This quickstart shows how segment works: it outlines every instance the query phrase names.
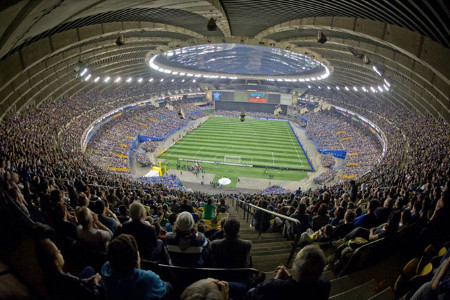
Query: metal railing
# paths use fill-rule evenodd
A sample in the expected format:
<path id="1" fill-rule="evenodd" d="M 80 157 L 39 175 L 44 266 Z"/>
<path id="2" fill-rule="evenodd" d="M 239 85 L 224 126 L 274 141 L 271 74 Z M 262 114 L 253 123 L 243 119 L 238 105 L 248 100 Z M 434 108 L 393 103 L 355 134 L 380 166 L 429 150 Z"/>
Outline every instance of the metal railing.
<path id="1" fill-rule="evenodd" d="M 236 208 L 235 209 L 237 213 L 242 208 L 244 212 L 243 216 L 243 220 L 244 218 L 248 224 L 249 222 L 249 218 L 251 214 L 253 219 L 253 214 L 251 209 L 258 210 L 265 212 L 269 214 L 280 218 L 286 221 L 295 223 L 297 228 L 300 229 L 301 227 L 300 221 L 296 219 L 268 210 L 241 200 L 231 197 L 232 201 L 232 205 Z M 294 242 L 292 245 L 290 254 L 286 263 L 286 267 L 291 262 L 294 256 L 295 251 L 299 245 L 300 235 L 297 231 Z M 258 237 L 261 237 L 262 231 L 262 226 L 259 226 L 258 233 Z M 261 225 L 264 215 L 262 213 L 260 219 L 260 223 Z"/>

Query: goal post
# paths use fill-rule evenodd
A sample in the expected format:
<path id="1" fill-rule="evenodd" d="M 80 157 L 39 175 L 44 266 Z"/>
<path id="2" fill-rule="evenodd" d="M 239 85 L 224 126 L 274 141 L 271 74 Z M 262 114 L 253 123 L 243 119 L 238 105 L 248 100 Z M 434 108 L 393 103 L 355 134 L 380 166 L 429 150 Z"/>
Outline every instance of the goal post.
<path id="1" fill-rule="evenodd" d="M 241 162 L 241 157 L 239 156 L 228 155 L 224 155 L 224 159 L 223 162 L 226 163 L 240 164 Z"/>

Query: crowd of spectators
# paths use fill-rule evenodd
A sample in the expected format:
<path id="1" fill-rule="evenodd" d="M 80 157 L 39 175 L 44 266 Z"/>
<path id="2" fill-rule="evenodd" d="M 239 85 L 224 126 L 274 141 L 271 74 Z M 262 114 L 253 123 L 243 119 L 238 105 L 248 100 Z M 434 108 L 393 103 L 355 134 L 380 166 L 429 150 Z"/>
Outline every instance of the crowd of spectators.
<path id="1" fill-rule="evenodd" d="M 67 99 L 44 104 L 27 113 L 5 118 L 0 124 L 2 140 L 0 148 L 0 186 L 32 220 L 47 224 L 56 232 L 53 242 L 57 249 L 47 240 L 40 245 L 43 249 L 41 264 L 49 279 L 56 278 L 72 286 L 69 292 L 76 288 L 71 283 L 78 282 L 83 290 L 86 283 L 60 274 L 64 263 L 57 255 L 60 248 L 65 255 L 70 244 L 67 240 L 74 239 L 90 247 L 101 248 L 100 242 L 110 240 L 120 232 L 119 215 L 124 221 L 128 212 L 132 220 L 123 223 L 138 221 L 154 230 L 158 240 L 165 239 L 164 229 L 173 213 L 177 214 L 174 226 L 181 226 L 180 233 L 171 234 L 171 247 L 163 248 L 182 265 L 184 260 L 179 254 L 193 246 L 199 255 L 194 259 L 187 259 L 188 264 L 214 265 L 214 253 L 210 253 L 208 229 L 214 229 L 211 220 L 201 221 L 201 212 L 208 199 L 220 209 L 223 197 L 164 186 L 166 180 L 152 183 L 137 181 L 126 175 L 111 173 L 92 163 L 80 149 L 80 137 L 85 128 L 95 119 L 118 106 L 136 101 L 138 91 L 118 89 L 103 92 L 98 95 L 86 95 L 86 102 Z M 449 188 L 450 166 L 450 149 L 448 124 L 394 105 L 369 98 L 355 99 L 349 93 L 311 94 L 361 114 L 379 126 L 385 134 L 388 143 L 386 156 L 365 176 L 354 182 L 339 182 L 331 186 L 321 185 L 318 189 L 277 194 L 247 194 L 233 196 L 245 203 L 250 203 L 300 220 L 299 228 L 258 210 L 254 212 L 254 227 L 258 229 L 284 232 L 287 237 L 308 232 L 309 239 L 322 239 L 338 247 L 356 238 L 371 241 L 396 234 L 406 228 L 412 228 L 415 233 L 409 243 L 419 250 L 424 244 L 449 238 L 450 218 L 450 193 Z M 102 272 L 103 285 L 107 290 L 109 276 L 121 275 L 120 266 L 114 266 L 115 255 L 111 252 L 110 263 Z M 296 282 L 305 284 L 301 275 L 292 279 L 280 268 L 277 272 L 280 286 L 297 288 Z M 268 295 L 278 287 L 274 284 L 263 289 L 258 285 L 252 294 L 258 299 L 257 295 Z M 154 274 L 145 274 L 156 281 L 155 295 L 161 295 L 167 291 L 166 284 L 157 280 Z M 314 283 L 326 287 L 327 283 L 319 284 L 317 280 L 323 269 L 322 263 L 316 264 L 320 266 L 313 275 Z M 140 214 L 135 215 L 133 206 L 145 205 L 145 218 Z M 127 247 L 139 248 L 139 244 L 128 238 L 122 238 Z M 99 284 L 99 277 L 94 274 L 84 279 L 95 284 Z M 140 273 L 138 264 L 133 260 L 133 266 L 127 265 L 134 272 Z M 57 293 L 65 292 L 50 283 L 47 287 Z M 307 256 L 306 249 L 298 258 L 300 263 Z M 93 236 L 102 238 L 93 242 Z M 320 261 L 321 253 L 314 256 Z M 227 225 L 225 221 L 224 226 L 226 237 Z"/>
<path id="2" fill-rule="evenodd" d="M 330 168 L 334 166 L 336 162 L 331 154 L 324 154 L 323 156 L 322 154 L 320 159 L 323 166 L 327 168 Z"/>
<path id="3" fill-rule="evenodd" d="M 271 195 L 276 194 L 280 194 L 291 193 L 291 191 L 282 187 L 278 185 L 273 185 L 269 187 L 262 190 L 261 189 L 261 194 L 266 195 L 264 194 L 269 194 Z"/>
<path id="4" fill-rule="evenodd" d="M 140 177 L 139 180 L 148 184 L 156 184 L 160 185 L 166 189 L 170 190 L 174 189 L 179 190 L 184 190 L 184 187 L 182 182 L 176 175 L 170 174 L 169 175 L 150 177 Z"/>

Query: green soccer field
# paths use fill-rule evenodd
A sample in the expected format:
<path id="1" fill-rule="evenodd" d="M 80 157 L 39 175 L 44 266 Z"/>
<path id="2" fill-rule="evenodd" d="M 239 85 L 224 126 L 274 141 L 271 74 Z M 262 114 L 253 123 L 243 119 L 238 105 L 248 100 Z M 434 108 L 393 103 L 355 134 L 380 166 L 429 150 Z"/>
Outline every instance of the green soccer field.
<path id="1" fill-rule="evenodd" d="M 307 170 L 311 170 L 308 160 L 290 127 L 288 122 L 264 120 L 248 118 L 244 122 L 240 122 L 239 118 L 223 117 L 211 117 L 197 129 L 188 134 L 162 154 L 159 158 L 164 160 L 163 166 L 169 162 L 170 168 L 176 168 L 177 162 L 179 158 L 210 162 L 212 163 L 200 162 L 206 173 L 216 174 L 215 180 L 225 176 L 232 180 L 230 187 L 235 186 L 238 177 L 245 177 L 284 180 L 300 180 L 308 176 L 305 171 L 278 169 L 279 168 L 287 168 Z M 221 165 L 213 162 L 236 164 L 244 164 L 263 167 L 246 167 L 238 165 Z M 192 165 L 192 162 L 180 161 L 181 165 Z"/>

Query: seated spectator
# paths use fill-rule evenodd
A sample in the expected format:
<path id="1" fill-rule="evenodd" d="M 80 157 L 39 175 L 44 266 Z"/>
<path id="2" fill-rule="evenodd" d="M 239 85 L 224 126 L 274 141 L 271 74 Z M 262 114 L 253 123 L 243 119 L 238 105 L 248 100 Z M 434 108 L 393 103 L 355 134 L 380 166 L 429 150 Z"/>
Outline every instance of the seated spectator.
<path id="1" fill-rule="evenodd" d="M 378 207 L 374 212 L 377 219 L 377 223 L 378 225 L 381 224 L 386 223 L 394 205 L 394 199 L 393 199 L 389 197 L 389 198 L 386 199 L 383 204 L 383 207 Z"/>
<path id="2" fill-rule="evenodd" d="M 380 239 L 385 237 L 394 235 L 397 231 L 401 215 L 400 212 L 395 212 L 390 215 L 387 223 L 379 225 L 378 227 L 374 227 L 369 230 L 365 228 L 361 227 L 356 228 L 345 236 L 344 239 L 338 240 L 332 243 L 337 247 L 346 241 L 352 240 L 358 237 L 360 237 L 370 242 Z"/>
<path id="3" fill-rule="evenodd" d="M 176 219 L 177 219 L 177 215 L 176 213 L 172 213 L 168 218 L 168 222 L 165 225 L 165 230 L 168 232 L 172 232 L 175 225 Z"/>
<path id="4" fill-rule="evenodd" d="M 130 215 L 129 217 L 128 211 L 126 207 L 127 206 L 121 205 L 119 207 L 119 215 L 117 217 L 121 224 L 122 224 L 130 220 Z"/>
<path id="5" fill-rule="evenodd" d="M 240 268 L 249 267 L 249 256 L 252 245 L 251 241 L 238 239 L 238 235 L 240 227 L 240 222 L 233 218 L 228 218 L 224 224 L 225 239 L 216 240 L 212 242 L 212 258 L 214 267 L 229 268 Z"/>
<path id="6" fill-rule="evenodd" d="M 208 241 L 203 234 L 195 231 L 195 223 L 191 213 L 184 211 L 178 215 L 175 225 L 175 230 L 166 234 L 166 241 L 168 250 L 174 265 L 195 267 L 199 267 L 203 265 L 205 260 L 209 260 L 210 252 L 210 246 Z"/>
<path id="7" fill-rule="evenodd" d="M 334 210 L 334 217 L 330 220 L 330 224 L 333 226 L 338 226 L 343 219 L 346 211 L 345 210 L 343 207 L 339 206 Z"/>
<path id="8" fill-rule="evenodd" d="M 341 239 L 355 228 L 353 222 L 355 218 L 355 213 L 353 210 L 349 209 L 350 210 L 347 210 L 344 216 L 344 224 L 337 225 L 332 235 L 332 240 Z"/>
<path id="9" fill-rule="evenodd" d="M 75 223 L 69 222 L 67 220 L 67 214 L 68 214 L 66 205 L 62 203 L 57 203 L 51 211 L 49 215 L 48 223 L 55 231 L 56 238 L 55 241 L 58 247 L 64 251 L 69 249 L 77 238 L 77 227 Z"/>
<path id="10" fill-rule="evenodd" d="M 221 229 L 220 227 L 221 222 L 223 219 L 227 219 L 229 215 L 230 214 L 226 212 L 226 207 L 222 206 L 219 209 L 218 207 L 218 212 L 214 220 L 214 224 L 218 224 L 219 229 Z"/>
<path id="11" fill-rule="evenodd" d="M 196 282 L 185 288 L 183 292 L 180 297 L 181 300 L 227 300 L 229 291 L 228 283 L 226 282 L 210 278 L 202 279 Z"/>
<path id="12" fill-rule="evenodd" d="M 186 211 L 192 213 L 194 213 L 193 207 L 188 202 L 188 200 L 183 200 L 182 204 L 179 206 L 178 211 L 180 213 Z"/>
<path id="13" fill-rule="evenodd" d="M 379 201 L 376 199 L 374 199 L 369 202 L 368 212 L 356 218 L 354 222 L 355 227 L 362 227 L 368 229 L 376 226 L 377 224 L 377 218 L 375 214 L 375 210 L 377 209 L 379 205 Z"/>
<path id="14" fill-rule="evenodd" d="M 46 238 L 37 242 L 36 247 L 36 257 L 39 264 L 43 271 L 44 277 L 44 285 L 48 294 L 51 299 L 87 299 L 103 299 L 101 286 L 99 284 L 102 277 L 91 268 L 87 267 L 81 272 L 79 277 L 64 272 L 63 268 L 65 263 L 64 259 L 56 245 L 50 240 L 50 239 Z"/>
<path id="15" fill-rule="evenodd" d="M 97 215 L 91 212 L 89 208 L 83 207 L 77 212 L 77 218 L 80 225 L 78 226 L 77 231 L 77 237 L 79 241 L 89 246 L 100 249 L 104 249 L 106 242 L 112 239 L 113 233 L 109 229 L 98 220 Z"/>
<path id="16" fill-rule="evenodd" d="M 107 247 L 107 252 L 108 260 L 103 266 L 101 271 L 103 278 L 102 282 L 107 300 L 116 299 L 160 299 L 169 294 L 169 286 L 156 274 L 149 270 L 144 270 L 140 269 L 140 258 L 137 243 L 133 236 L 126 234 L 121 234 L 112 240 Z"/>
<path id="17" fill-rule="evenodd" d="M 99 199 L 100 200 L 96 200 L 93 208 L 93 212 L 97 214 L 98 220 L 104 225 L 109 228 L 112 232 L 114 234 L 117 228 L 120 224 L 120 222 L 114 213 L 110 210 L 108 206 L 103 200 Z"/>
<path id="18" fill-rule="evenodd" d="M 312 227 L 313 231 L 317 231 L 318 230 L 329 223 L 329 217 L 327 214 L 327 205 L 324 203 L 322 203 L 319 208 L 317 212 L 317 215 L 313 217 L 312 222 Z"/>
<path id="19" fill-rule="evenodd" d="M 155 229 L 149 222 L 145 221 L 147 214 L 144 206 L 136 201 L 130 205 L 129 212 L 131 217 L 130 221 L 124 223 L 117 231 L 117 235 L 124 234 L 132 235 L 136 240 L 141 257 L 148 260 L 167 263 L 168 258 L 162 241 L 157 239 L 157 234 Z"/>
<path id="20" fill-rule="evenodd" d="M 290 216 L 300 221 L 300 225 L 301 227 L 299 231 L 300 232 L 294 232 L 300 234 L 304 232 L 309 228 L 311 228 L 311 220 L 310 215 L 306 213 L 307 206 L 304 202 L 300 202 L 295 212 Z"/>
<path id="21" fill-rule="evenodd" d="M 260 284 L 255 289 L 251 289 L 248 294 L 248 299 L 254 300 L 293 299 L 328 299 L 330 291 L 330 284 L 329 280 L 321 277 L 325 264 L 325 254 L 318 246 L 310 245 L 303 248 L 297 255 L 293 262 L 292 274 L 283 266 L 278 267 L 275 271 L 276 273 L 275 278 Z"/>

